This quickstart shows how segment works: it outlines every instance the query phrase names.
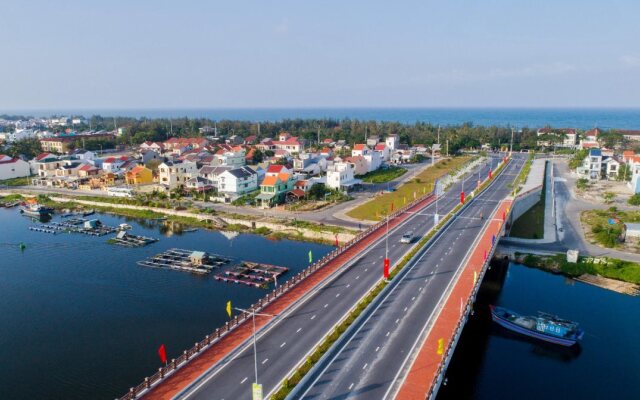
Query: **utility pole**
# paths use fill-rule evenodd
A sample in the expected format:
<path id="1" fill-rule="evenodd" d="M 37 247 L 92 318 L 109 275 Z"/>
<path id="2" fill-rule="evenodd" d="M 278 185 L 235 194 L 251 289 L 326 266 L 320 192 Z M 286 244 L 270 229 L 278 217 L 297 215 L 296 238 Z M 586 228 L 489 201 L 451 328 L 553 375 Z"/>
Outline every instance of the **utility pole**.
<path id="1" fill-rule="evenodd" d="M 446 155 L 448 158 L 449 154 L 449 141 L 450 140 L 446 139 Z"/>
<path id="2" fill-rule="evenodd" d="M 256 336 L 255 317 L 256 315 L 267 316 L 273 317 L 275 315 L 259 313 L 256 313 L 254 309 L 251 309 L 251 311 L 235 307 L 233 308 L 237 310 L 252 315 L 253 329 L 253 338 L 254 360 L 255 383 L 255 385 L 258 385 L 258 381 L 257 358 L 257 353 Z"/>
<path id="3" fill-rule="evenodd" d="M 511 131 L 511 137 L 510 150 L 510 154 L 512 154 L 513 148 L 514 133 L 514 129 L 512 126 Z"/>

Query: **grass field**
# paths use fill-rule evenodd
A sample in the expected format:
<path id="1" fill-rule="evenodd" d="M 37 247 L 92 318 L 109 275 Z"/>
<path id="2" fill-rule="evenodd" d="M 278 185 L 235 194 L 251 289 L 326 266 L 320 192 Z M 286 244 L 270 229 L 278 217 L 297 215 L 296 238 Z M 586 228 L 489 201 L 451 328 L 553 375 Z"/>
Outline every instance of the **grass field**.
<path id="1" fill-rule="evenodd" d="M 15 178 L 3 180 L 0 180 L 0 186 L 25 186 L 30 184 L 31 178 L 32 177 L 21 177 L 19 178 Z"/>
<path id="2" fill-rule="evenodd" d="M 379 195 L 373 199 L 347 212 L 347 215 L 355 219 L 378 221 L 384 218 L 385 215 L 390 212 L 392 203 L 396 210 L 414 199 L 414 192 L 418 197 L 433 190 L 433 186 L 436 179 L 450 172 L 457 170 L 470 160 L 471 156 L 462 156 L 444 160 L 431 167 L 427 168 L 411 180 L 398 187 L 396 191 Z"/>
<path id="3" fill-rule="evenodd" d="M 640 211 L 626 211 L 618 210 L 614 207 L 607 210 L 590 210 L 582 212 L 581 217 L 581 221 L 585 226 L 585 234 L 588 239 L 608 248 L 619 247 L 623 247 L 623 245 L 618 239 L 622 232 L 622 223 L 640 223 Z M 614 220 L 612 224 L 608 221 Z"/>
<path id="4" fill-rule="evenodd" d="M 395 166 L 391 166 L 391 167 L 384 169 L 381 168 L 375 171 L 370 172 L 366 174 L 358 176 L 357 177 L 367 183 L 383 183 L 391 181 L 403 175 L 407 172 L 407 169 L 400 167 Z"/>

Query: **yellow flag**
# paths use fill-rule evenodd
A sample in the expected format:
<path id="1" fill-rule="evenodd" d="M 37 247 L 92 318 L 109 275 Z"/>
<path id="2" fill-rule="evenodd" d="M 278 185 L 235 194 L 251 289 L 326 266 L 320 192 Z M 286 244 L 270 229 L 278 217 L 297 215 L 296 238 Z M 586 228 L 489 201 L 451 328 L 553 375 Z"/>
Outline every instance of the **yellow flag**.
<path id="1" fill-rule="evenodd" d="M 437 353 L 438 355 L 442 355 L 444 352 L 444 340 L 445 339 L 441 338 L 439 339 L 438 340 L 438 344 Z"/>
<path id="2" fill-rule="evenodd" d="M 477 278 L 477 273 L 478 272 L 474 271 L 474 279 L 473 281 L 475 285 L 477 281 L 478 276 Z"/>
<path id="3" fill-rule="evenodd" d="M 232 312 L 231 301 L 228 301 L 226 307 L 226 311 L 229 317 L 230 319 L 232 315 Z"/>

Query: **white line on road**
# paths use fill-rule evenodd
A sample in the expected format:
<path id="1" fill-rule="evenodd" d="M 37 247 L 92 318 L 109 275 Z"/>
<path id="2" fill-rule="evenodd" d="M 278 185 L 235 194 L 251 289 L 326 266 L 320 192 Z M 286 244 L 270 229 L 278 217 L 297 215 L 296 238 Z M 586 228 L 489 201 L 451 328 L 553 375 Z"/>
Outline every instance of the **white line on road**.
<path id="1" fill-rule="evenodd" d="M 242 384 L 248 380 L 248 377 L 245 377 L 240 383 Z"/>
<path id="2" fill-rule="evenodd" d="M 360 276 L 358 276 L 354 279 L 358 280 Z"/>
<path id="3" fill-rule="evenodd" d="M 376 346 L 375 352 L 378 352 L 380 348 L 379 345 L 377 348 Z"/>
<path id="4" fill-rule="evenodd" d="M 286 342 L 283 342 L 280 346 L 280 348 L 284 347 L 286 344 Z"/>
<path id="5" fill-rule="evenodd" d="M 351 383 L 348 388 L 348 390 L 351 390 L 353 388 L 354 384 L 355 383 Z"/>
<path id="6" fill-rule="evenodd" d="M 365 363 L 362 369 L 363 369 L 363 370 L 367 368 L 368 364 L 369 363 Z"/>
<path id="7" fill-rule="evenodd" d="M 269 359 L 268 358 L 262 361 L 262 365 L 264 365 Z"/>
<path id="8" fill-rule="evenodd" d="M 348 284 L 347 283 L 346 288 L 349 288 L 350 286 L 350 284 Z"/>
<path id="9" fill-rule="evenodd" d="M 411 301 L 414 301 L 415 300 L 415 296 L 413 297 L 412 297 Z"/>
<path id="10" fill-rule="evenodd" d="M 315 319 L 316 315 L 314 315 L 310 318 L 311 320 Z"/>
<path id="11" fill-rule="evenodd" d="M 390 331 L 389 330 L 385 336 L 386 337 L 388 337 L 390 335 Z"/>
<path id="12" fill-rule="evenodd" d="M 298 333 L 303 329 L 301 328 L 297 328 L 299 329 L 295 332 Z"/>
<path id="13" fill-rule="evenodd" d="M 408 308 L 409 307 L 405 307 L 403 311 L 406 312 Z"/>
<path id="14" fill-rule="evenodd" d="M 328 303 L 324 305 L 324 308 L 327 308 L 328 307 Z"/>
<path id="15" fill-rule="evenodd" d="M 335 298 L 336 296 L 336 298 L 340 296 L 340 293 L 337 293 L 339 294 L 336 294 Z"/>
<path id="16" fill-rule="evenodd" d="M 400 320 L 401 319 L 396 319 L 395 323 L 397 324 Z"/>

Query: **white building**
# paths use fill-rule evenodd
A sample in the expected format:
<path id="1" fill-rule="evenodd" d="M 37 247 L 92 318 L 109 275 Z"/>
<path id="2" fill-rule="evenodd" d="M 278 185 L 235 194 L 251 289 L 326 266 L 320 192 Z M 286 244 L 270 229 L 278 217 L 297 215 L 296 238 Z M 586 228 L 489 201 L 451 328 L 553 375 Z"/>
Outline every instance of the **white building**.
<path id="1" fill-rule="evenodd" d="M 390 135 L 386 138 L 385 142 L 390 151 L 391 152 L 392 152 L 398 148 L 399 143 L 399 139 L 398 135 L 392 134 L 394 135 Z"/>
<path id="2" fill-rule="evenodd" d="M 258 173 L 249 167 L 246 166 L 242 167 L 226 170 L 218 176 L 218 192 L 233 195 L 242 195 L 258 189 Z"/>
<path id="3" fill-rule="evenodd" d="M 579 176 L 585 177 L 591 180 L 596 180 L 600 179 L 601 172 L 602 168 L 602 153 L 600 149 L 591 149 L 588 156 L 584 158 L 582 165 L 576 169 Z"/>
<path id="4" fill-rule="evenodd" d="M 213 167 L 215 166 L 203 166 L 199 171 L 198 176 L 208 180 L 212 182 L 217 188 L 218 178 L 222 173 L 231 169 L 231 167 L 223 166 Z"/>
<path id="5" fill-rule="evenodd" d="M 367 162 L 368 168 L 368 172 L 371 172 L 377 170 L 381 166 L 383 161 L 381 153 L 374 151 L 372 152 L 367 153 L 369 154 L 364 155 L 364 157 Z"/>
<path id="6" fill-rule="evenodd" d="M 15 178 L 26 177 L 30 175 L 30 168 L 29 163 L 18 158 L 13 158 L 6 155 L 0 154 L 0 180 L 11 179 Z"/>
<path id="7" fill-rule="evenodd" d="M 214 155 L 214 159 L 212 165 L 217 166 L 240 167 L 246 165 L 245 151 L 244 150 L 240 151 L 226 151 L 223 153 Z"/>
<path id="8" fill-rule="evenodd" d="M 332 165 L 327 169 L 326 182 L 327 187 L 336 190 L 348 191 L 354 185 L 361 183 L 361 180 L 354 178 L 354 172 L 350 163 L 339 162 Z"/>
<path id="9" fill-rule="evenodd" d="M 359 156 L 364 156 L 370 153 L 371 149 L 365 144 L 355 144 L 353 148 L 351 153 L 352 157 Z"/>
<path id="10" fill-rule="evenodd" d="M 32 129 L 25 129 L 19 130 L 17 129 L 13 132 L 0 132 L 0 140 L 10 143 L 23 140 L 30 139 L 38 137 L 37 132 Z"/>
<path id="11" fill-rule="evenodd" d="M 179 187 L 184 186 L 189 179 L 198 176 L 198 169 L 195 162 L 183 161 L 184 162 L 174 161 L 176 162 L 166 161 L 159 165 L 158 169 L 159 173 L 159 183 L 166 186 L 170 189 L 173 189 Z"/>
<path id="12" fill-rule="evenodd" d="M 91 151 L 82 149 L 78 149 L 73 152 L 72 155 L 73 156 L 80 160 L 85 161 L 93 161 L 95 158 L 95 153 Z"/>
<path id="13" fill-rule="evenodd" d="M 377 143 L 373 151 L 380 154 L 383 161 L 389 161 L 390 157 L 390 152 L 389 147 L 385 144 L 387 143 Z"/>

